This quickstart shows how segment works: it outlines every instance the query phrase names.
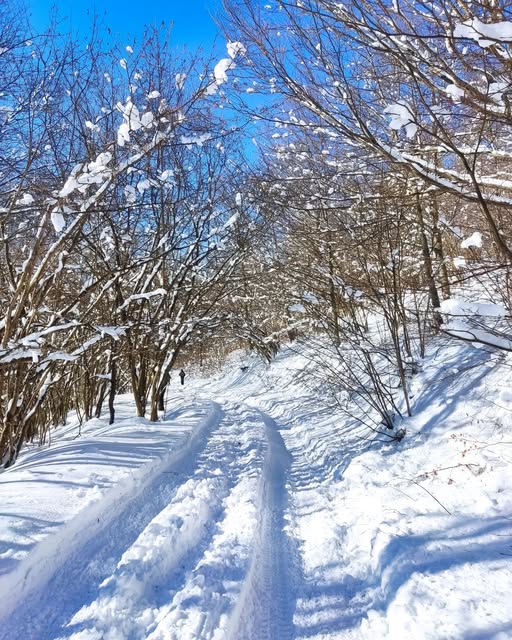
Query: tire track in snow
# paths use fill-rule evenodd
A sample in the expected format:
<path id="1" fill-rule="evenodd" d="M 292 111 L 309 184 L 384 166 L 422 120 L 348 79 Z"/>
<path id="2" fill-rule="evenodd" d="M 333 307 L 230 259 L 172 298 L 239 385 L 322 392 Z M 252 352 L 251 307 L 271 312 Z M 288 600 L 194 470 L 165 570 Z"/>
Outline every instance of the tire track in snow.
<path id="1" fill-rule="evenodd" d="M 259 412 L 264 423 L 268 449 L 261 483 L 259 505 L 259 521 L 251 567 L 230 624 L 227 639 L 232 640 L 293 640 L 295 633 L 293 618 L 295 603 L 293 579 L 294 567 L 294 545 L 285 532 L 285 509 L 287 505 L 286 479 L 291 463 L 291 456 L 287 449 L 277 426 L 273 419 L 266 414 Z"/>
<path id="2" fill-rule="evenodd" d="M 217 403 L 208 403 L 205 417 L 199 423 L 182 446 L 173 450 L 163 459 L 144 466 L 121 486 L 116 486 L 96 504 L 90 506 L 62 528 L 60 532 L 43 540 L 11 579 L 10 592 L 2 595 L 2 610 L 7 614 L 0 627 L 0 640 L 11 640 L 13 628 L 23 640 L 39 640 L 58 637 L 71 617 L 83 604 L 84 593 L 94 594 L 99 584 L 114 571 L 121 550 L 130 548 L 137 536 L 168 503 L 190 473 L 196 459 L 207 443 L 209 435 L 221 423 L 223 412 Z"/>
<path id="3" fill-rule="evenodd" d="M 199 627 L 215 631 L 222 615 L 222 608 L 229 605 L 229 598 L 222 600 L 221 582 L 226 579 L 226 560 L 232 547 L 231 540 L 222 540 L 234 504 L 239 508 L 244 499 L 245 490 L 239 491 L 247 479 L 255 482 L 262 464 L 262 450 L 263 429 L 251 427 L 251 421 L 238 414 L 233 418 L 228 410 L 200 458 L 194 475 L 178 489 L 172 501 L 152 520 L 122 557 L 113 573 L 100 587 L 98 597 L 79 611 L 71 620 L 70 629 L 77 634 L 60 637 L 99 640 L 104 638 L 135 639 L 159 637 L 186 638 L 207 637 L 196 633 Z M 189 607 L 192 598 L 210 603 L 197 614 L 196 607 Z M 217 569 L 219 578 L 214 585 L 208 584 Z M 239 530 L 239 518 L 232 524 Z M 116 635 L 112 633 L 112 627 L 116 628 Z"/>
<path id="4" fill-rule="evenodd" d="M 214 535 L 209 542 L 208 546 L 195 555 L 195 564 L 185 572 L 183 582 L 175 589 L 167 603 L 161 606 L 155 618 L 156 625 L 146 640 L 225 640 L 226 625 L 239 595 L 249 567 L 257 520 L 258 494 L 264 461 L 264 450 L 265 430 L 258 413 L 237 403 L 226 408 L 226 416 L 235 414 L 231 429 L 226 431 L 223 449 L 235 447 L 231 461 L 225 468 L 225 473 L 232 479 L 230 492 L 223 503 L 223 517 L 217 522 Z"/>
<path id="5" fill-rule="evenodd" d="M 218 524 L 217 532 L 193 569 L 186 574 L 184 582 L 166 606 L 161 607 L 156 618 L 156 625 L 151 634 L 147 636 L 147 640 L 225 640 L 225 628 L 235 604 L 248 569 L 255 526 L 257 521 L 257 511 L 255 495 L 258 487 L 258 479 L 245 476 L 237 483 L 225 501 L 225 518 Z"/>

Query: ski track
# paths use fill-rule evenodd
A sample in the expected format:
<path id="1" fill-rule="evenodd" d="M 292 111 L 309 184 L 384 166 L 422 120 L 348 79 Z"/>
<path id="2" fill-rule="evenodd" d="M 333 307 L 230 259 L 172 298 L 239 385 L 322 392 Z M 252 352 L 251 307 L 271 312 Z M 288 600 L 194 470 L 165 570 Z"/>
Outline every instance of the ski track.
<path id="1" fill-rule="evenodd" d="M 252 418 L 244 417 L 243 428 L 246 432 L 249 422 L 257 422 L 265 441 L 265 458 L 259 460 L 258 473 L 245 473 L 226 499 L 225 515 L 209 545 L 170 602 L 158 611 L 156 627 L 146 640 L 290 640 L 294 637 L 292 585 L 290 579 L 290 555 L 287 537 L 284 532 L 286 499 L 285 482 L 291 459 L 276 425 L 270 417 L 256 410 L 246 408 Z"/>

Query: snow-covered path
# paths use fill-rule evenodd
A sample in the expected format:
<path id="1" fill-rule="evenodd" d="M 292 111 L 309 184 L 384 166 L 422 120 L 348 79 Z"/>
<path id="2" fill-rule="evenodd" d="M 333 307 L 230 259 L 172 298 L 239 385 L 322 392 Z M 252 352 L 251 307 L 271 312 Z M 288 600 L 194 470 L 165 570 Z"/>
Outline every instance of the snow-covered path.
<path id="1" fill-rule="evenodd" d="M 6 614 L 12 609 L 0 631 L 2 640 L 12 637 L 12 628 L 25 639 L 153 639 L 238 638 L 272 640 L 293 638 L 293 609 L 288 580 L 290 556 L 283 529 L 285 504 L 285 477 L 291 461 L 276 425 L 269 416 L 244 405 L 229 403 L 223 407 L 213 402 L 203 408 L 205 417 L 197 424 L 187 441 L 146 474 L 130 496 L 115 491 L 95 509 L 90 509 L 62 529 L 54 554 L 45 554 L 44 567 L 36 556 L 23 565 L 24 579 L 12 582 L 9 598 L 1 605 Z M 32 571 L 41 575 L 26 591 Z"/>

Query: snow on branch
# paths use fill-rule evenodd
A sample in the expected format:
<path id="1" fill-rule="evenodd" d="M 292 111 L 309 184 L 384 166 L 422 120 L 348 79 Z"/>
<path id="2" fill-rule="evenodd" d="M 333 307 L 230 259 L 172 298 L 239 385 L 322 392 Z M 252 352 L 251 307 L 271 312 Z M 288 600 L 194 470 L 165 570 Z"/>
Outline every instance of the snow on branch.
<path id="1" fill-rule="evenodd" d="M 453 36 L 457 38 L 462 38 L 474 40 L 483 48 L 489 47 L 499 42 L 512 42 L 512 22 L 505 21 L 487 24 L 475 17 L 460 24 L 457 24 L 453 32 Z"/>
<path id="2" fill-rule="evenodd" d="M 384 114 L 389 115 L 391 118 L 388 127 L 393 130 L 399 130 L 403 127 L 408 138 L 413 138 L 417 132 L 417 128 L 411 108 L 406 102 L 400 100 L 400 102 L 388 105 L 384 110 Z"/>
<path id="3" fill-rule="evenodd" d="M 482 244 L 482 234 L 477 231 L 470 236 L 463 241 L 462 241 L 460 247 L 466 249 L 472 247 L 481 248 Z"/>
<path id="4" fill-rule="evenodd" d="M 440 329 L 450 336 L 470 342 L 484 345 L 507 351 L 512 351 L 512 327 L 509 322 L 510 317 L 504 307 L 497 304 L 485 302 L 470 302 L 457 298 L 450 298 L 443 301 L 438 309 L 445 320 Z"/>
<path id="5" fill-rule="evenodd" d="M 240 42 L 228 42 L 226 46 L 228 55 L 229 57 L 221 59 L 215 66 L 213 72 L 214 81 L 209 84 L 206 88 L 206 95 L 212 95 L 216 93 L 221 85 L 228 81 L 227 71 L 234 69 L 236 65 L 235 59 L 237 55 L 243 55 L 247 52 L 245 46 Z"/>
<path id="6" fill-rule="evenodd" d="M 155 119 L 152 112 L 148 111 L 141 115 L 138 109 L 133 103 L 131 97 L 128 97 L 125 104 L 118 102 L 116 108 L 123 114 L 123 122 L 118 129 L 117 140 L 119 146 L 123 146 L 130 141 L 130 133 L 143 129 L 149 129 L 153 127 Z"/>
<path id="7" fill-rule="evenodd" d="M 128 297 L 118 309 L 118 312 L 128 306 L 131 302 L 138 301 L 149 300 L 155 297 L 163 296 L 167 295 L 167 291 L 163 288 L 159 288 L 155 290 L 150 292 L 137 294 L 133 294 Z"/>

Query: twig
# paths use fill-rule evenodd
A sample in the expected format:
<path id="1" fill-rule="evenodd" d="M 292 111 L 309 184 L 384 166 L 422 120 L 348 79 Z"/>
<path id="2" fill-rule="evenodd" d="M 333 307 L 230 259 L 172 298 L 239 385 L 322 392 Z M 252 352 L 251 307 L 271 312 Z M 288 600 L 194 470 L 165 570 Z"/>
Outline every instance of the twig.
<path id="1" fill-rule="evenodd" d="M 410 479 L 411 483 L 412 482 L 421 488 L 431 496 L 449 515 L 453 515 L 452 514 L 435 496 L 429 491 L 419 483 L 413 479 Z"/>

